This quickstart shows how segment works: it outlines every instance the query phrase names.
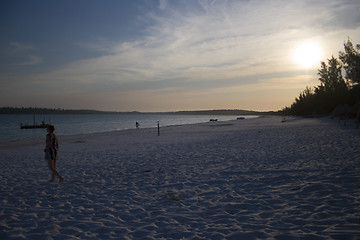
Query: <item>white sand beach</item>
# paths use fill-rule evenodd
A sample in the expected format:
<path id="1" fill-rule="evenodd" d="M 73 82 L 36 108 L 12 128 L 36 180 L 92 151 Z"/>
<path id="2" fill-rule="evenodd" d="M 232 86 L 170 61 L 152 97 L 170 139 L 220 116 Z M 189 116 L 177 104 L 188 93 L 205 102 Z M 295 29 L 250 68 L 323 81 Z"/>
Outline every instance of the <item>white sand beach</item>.
<path id="1" fill-rule="evenodd" d="M 64 184 L 49 183 L 50 174 L 43 156 L 44 140 L 0 144 L 0 239 L 277 239 L 360 239 L 360 130 L 352 126 L 345 126 L 333 118 L 310 119 L 294 118 L 282 123 L 281 117 L 268 116 L 254 119 L 165 127 L 161 128 L 161 134 L 157 137 L 157 129 L 136 129 L 107 133 L 72 136 L 59 136 L 60 145 L 57 169 L 65 178 Z"/>

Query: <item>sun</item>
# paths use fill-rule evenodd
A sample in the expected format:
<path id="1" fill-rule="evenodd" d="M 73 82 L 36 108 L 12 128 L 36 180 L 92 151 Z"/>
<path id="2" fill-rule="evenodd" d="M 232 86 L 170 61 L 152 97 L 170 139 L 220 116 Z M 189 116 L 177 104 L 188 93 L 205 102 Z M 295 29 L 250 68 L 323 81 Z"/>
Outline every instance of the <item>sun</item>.
<path id="1" fill-rule="evenodd" d="M 316 43 L 312 42 L 305 42 L 301 44 L 294 50 L 293 58 L 296 63 L 305 68 L 310 68 L 314 67 L 320 63 L 321 57 L 321 49 Z"/>

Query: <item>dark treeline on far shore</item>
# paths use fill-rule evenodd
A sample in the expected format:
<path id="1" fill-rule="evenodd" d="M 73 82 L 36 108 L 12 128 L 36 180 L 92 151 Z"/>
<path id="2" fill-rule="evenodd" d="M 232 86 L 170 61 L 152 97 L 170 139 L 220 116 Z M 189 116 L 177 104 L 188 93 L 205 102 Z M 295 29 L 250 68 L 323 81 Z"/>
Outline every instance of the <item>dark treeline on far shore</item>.
<path id="1" fill-rule="evenodd" d="M 133 112 L 121 112 L 109 111 L 89 110 L 83 109 L 75 110 L 69 109 L 53 108 L 55 109 L 48 108 L 28 107 L 1 107 L 0 110 L 0 114 L 46 114 L 44 115 L 53 114 L 135 114 L 140 113 L 135 111 Z"/>
<path id="2" fill-rule="evenodd" d="M 313 88 L 307 86 L 305 90 L 296 98 L 294 103 L 289 107 L 284 108 L 282 111 L 285 115 L 312 116 L 319 116 L 328 115 L 360 118 L 360 43 L 355 47 L 349 39 L 348 41 L 344 43 L 344 51 L 339 52 L 339 60 L 333 56 L 327 63 L 322 61 L 320 70 L 318 68 L 318 73 L 320 84 Z M 343 73 L 345 73 L 345 78 L 343 77 Z"/>
<path id="3" fill-rule="evenodd" d="M 228 109 L 221 109 L 219 110 L 207 110 L 187 111 L 182 111 L 170 112 L 166 112 L 166 114 L 189 115 L 273 115 L 278 114 L 278 112 L 270 111 L 263 112 L 257 111 L 246 110 Z M 156 113 L 159 114 L 164 114 L 162 113 Z"/>
<path id="4" fill-rule="evenodd" d="M 139 112 L 135 111 L 129 112 L 102 111 L 94 110 L 76 110 L 62 109 L 36 108 L 28 107 L 30 108 L 20 107 L 2 107 L 0 110 L 0 114 L 37 114 L 35 115 L 44 114 L 46 115 L 51 114 L 163 114 L 186 115 L 262 115 L 277 114 L 277 112 L 271 112 L 273 111 L 265 112 L 261 112 L 257 111 L 229 109 L 219 110 L 209 110 L 187 111 L 161 112 Z"/>

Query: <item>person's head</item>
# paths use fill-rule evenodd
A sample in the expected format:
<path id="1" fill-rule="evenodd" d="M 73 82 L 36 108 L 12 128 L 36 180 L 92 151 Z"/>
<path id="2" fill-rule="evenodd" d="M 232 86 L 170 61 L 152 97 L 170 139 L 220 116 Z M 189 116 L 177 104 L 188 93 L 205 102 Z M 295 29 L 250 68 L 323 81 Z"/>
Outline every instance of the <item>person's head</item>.
<path id="1" fill-rule="evenodd" d="M 47 131 L 51 133 L 53 133 L 55 130 L 55 126 L 53 125 L 48 125 L 47 127 Z"/>

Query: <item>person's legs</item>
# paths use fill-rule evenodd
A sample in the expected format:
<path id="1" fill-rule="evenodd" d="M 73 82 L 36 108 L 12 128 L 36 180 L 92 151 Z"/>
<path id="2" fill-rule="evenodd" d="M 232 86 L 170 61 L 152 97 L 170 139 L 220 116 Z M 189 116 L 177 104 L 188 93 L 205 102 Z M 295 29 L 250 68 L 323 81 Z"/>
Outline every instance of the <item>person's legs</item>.
<path id="1" fill-rule="evenodd" d="M 59 181 L 61 184 L 64 180 L 64 178 L 57 172 L 56 167 L 56 163 L 57 159 L 56 157 L 53 161 L 52 159 L 52 182 L 54 179 L 56 175 L 59 179 Z"/>
<path id="2" fill-rule="evenodd" d="M 47 162 L 48 167 L 52 174 L 52 176 L 50 182 L 53 182 L 54 180 L 55 174 L 54 176 L 53 166 L 53 162 L 51 156 L 51 154 L 47 151 L 45 154 L 45 159 Z"/>
<path id="3" fill-rule="evenodd" d="M 52 173 L 52 177 L 50 181 L 51 182 L 55 181 L 54 180 L 55 174 L 54 176 L 53 165 L 53 161 L 49 159 L 47 159 L 48 167 L 49 169 Z"/>

